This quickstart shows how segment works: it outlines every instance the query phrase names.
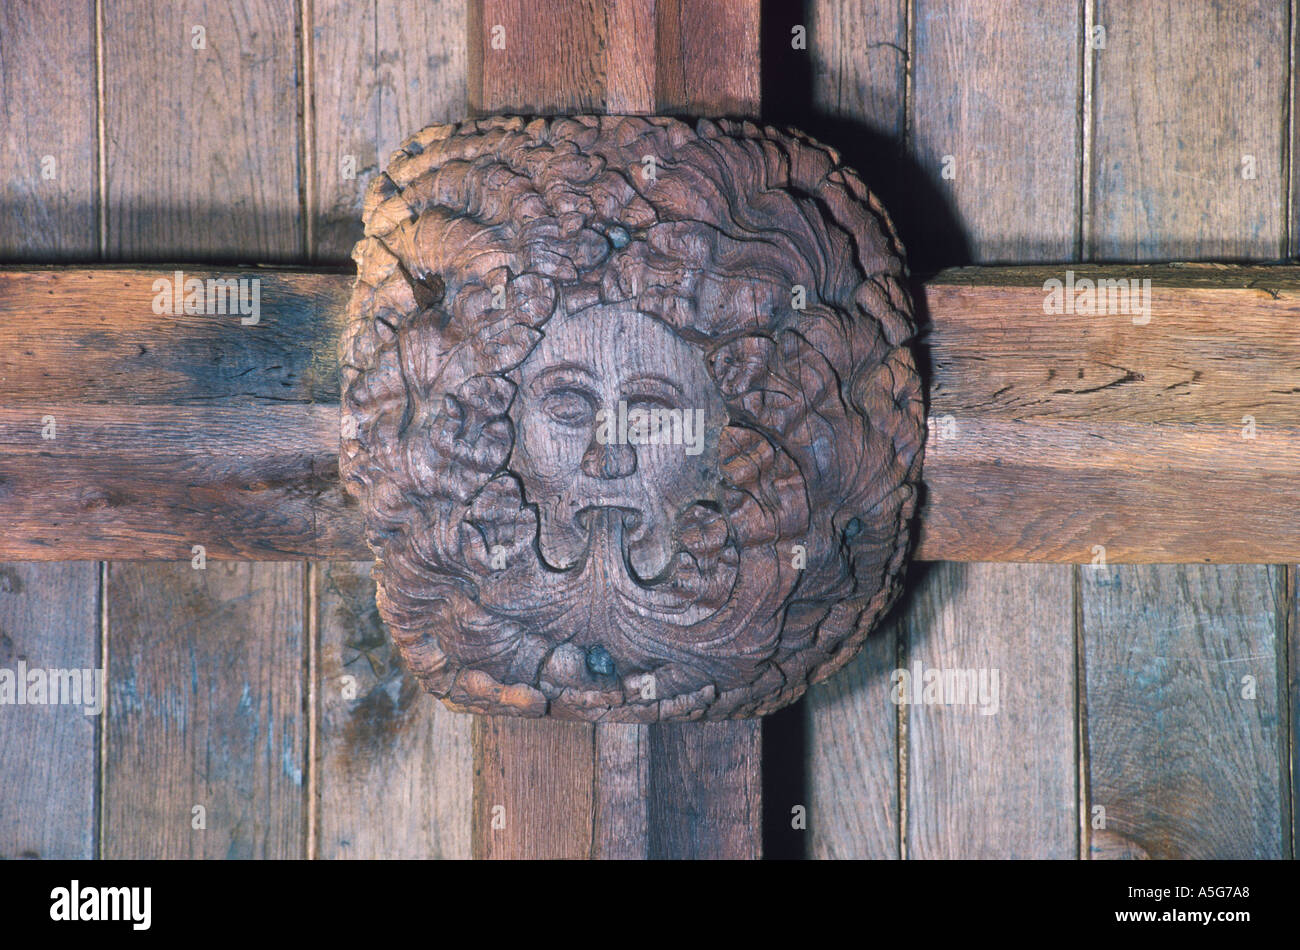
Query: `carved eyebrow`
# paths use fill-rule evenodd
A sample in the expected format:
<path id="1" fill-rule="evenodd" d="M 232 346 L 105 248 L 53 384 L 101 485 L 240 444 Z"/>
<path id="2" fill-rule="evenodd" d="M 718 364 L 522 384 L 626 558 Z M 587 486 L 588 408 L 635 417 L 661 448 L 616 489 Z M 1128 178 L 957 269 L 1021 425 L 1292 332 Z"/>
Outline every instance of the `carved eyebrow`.
<path id="1" fill-rule="evenodd" d="M 595 382 L 597 378 L 591 371 L 577 364 L 565 363 L 548 367 L 540 372 L 533 380 L 533 385 L 540 385 L 556 375 L 562 378 L 572 378 L 582 382 Z"/>

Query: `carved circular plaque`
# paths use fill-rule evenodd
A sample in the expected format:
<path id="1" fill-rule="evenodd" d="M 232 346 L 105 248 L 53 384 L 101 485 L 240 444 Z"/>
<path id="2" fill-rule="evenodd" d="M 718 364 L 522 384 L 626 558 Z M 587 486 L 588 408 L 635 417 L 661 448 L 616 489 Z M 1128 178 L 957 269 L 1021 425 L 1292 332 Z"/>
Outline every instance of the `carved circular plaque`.
<path id="1" fill-rule="evenodd" d="M 778 709 L 848 661 L 896 596 L 906 558 L 923 442 L 922 388 L 907 345 L 914 329 L 900 244 L 881 206 L 832 150 L 798 134 L 741 122 L 577 115 L 560 118 L 495 117 L 426 129 L 407 140 L 367 191 L 356 281 L 341 349 L 343 392 L 342 476 L 364 511 L 368 544 L 375 553 L 379 608 L 409 667 L 428 691 L 465 711 L 608 721 L 649 721 L 756 716 Z"/>

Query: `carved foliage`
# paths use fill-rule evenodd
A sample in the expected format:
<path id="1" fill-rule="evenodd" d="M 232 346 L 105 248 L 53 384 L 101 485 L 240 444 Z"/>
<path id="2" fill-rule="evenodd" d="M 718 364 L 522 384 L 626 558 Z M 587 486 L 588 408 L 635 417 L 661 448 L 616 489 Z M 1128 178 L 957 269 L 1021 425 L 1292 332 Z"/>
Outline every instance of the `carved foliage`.
<path id="1" fill-rule="evenodd" d="M 913 332 L 900 246 L 882 209 L 835 152 L 795 133 L 724 121 L 580 116 L 550 119 L 499 117 L 425 129 L 408 140 L 370 186 L 342 357 L 344 392 L 341 474 L 363 507 L 378 578 L 380 611 L 412 670 L 430 692 L 463 710 L 602 720 L 648 721 L 761 715 L 788 703 L 848 660 L 895 596 L 907 549 L 923 432 L 920 384 L 906 344 Z"/>

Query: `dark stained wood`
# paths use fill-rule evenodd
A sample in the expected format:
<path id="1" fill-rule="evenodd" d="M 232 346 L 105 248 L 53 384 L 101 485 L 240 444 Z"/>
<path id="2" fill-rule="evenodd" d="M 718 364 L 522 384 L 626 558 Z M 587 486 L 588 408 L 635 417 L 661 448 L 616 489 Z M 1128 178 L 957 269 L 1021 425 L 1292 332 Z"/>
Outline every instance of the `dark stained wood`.
<path id="1" fill-rule="evenodd" d="M 1113 567 L 1103 574 L 1080 568 L 1086 696 L 1086 857 L 1287 855 L 1287 758 L 1277 716 L 1285 713 L 1276 676 L 1285 658 L 1280 568 L 1190 567 L 1172 568 Z M 1104 1 L 1095 14 L 1107 27 L 1107 49 L 1094 54 L 1095 90 L 1087 119 L 1095 132 L 1092 173 L 1085 193 L 1092 207 L 1085 245 L 1100 259 L 1160 260 L 1172 257 L 1277 257 L 1286 249 L 1287 183 L 1293 145 L 1286 140 L 1292 96 L 1287 67 L 1292 60 L 1287 9 L 1267 2 L 1166 3 L 1155 17 L 1144 6 Z M 1188 560 L 1248 560 L 1223 547 L 1236 548 L 1236 510 L 1264 513 L 1232 484 L 1295 484 L 1295 370 L 1271 363 L 1268 345 L 1260 348 L 1260 409 L 1250 413 L 1232 399 L 1233 374 L 1256 369 L 1248 354 L 1257 345 L 1232 308 L 1206 328 L 1203 340 L 1224 355 L 1228 379 L 1201 374 L 1220 394 L 1211 403 L 1224 420 L 1185 429 L 1150 445 L 1152 456 L 1180 457 L 1193 443 L 1207 473 L 1186 486 L 1220 512 L 1210 521 L 1219 532 L 1187 531 Z M 1242 415 L 1255 415 L 1258 431 L 1246 454 L 1257 459 L 1252 481 L 1229 447 L 1242 444 Z M 1167 488 L 1147 493 L 1152 510 L 1176 507 Z M 1254 676 L 1255 699 L 1242 698 L 1242 676 Z M 1106 808 L 1106 827 L 1092 828 L 1092 809 Z M 1259 39 L 1246 50 L 1232 40 L 1245 31 Z M 1253 156 L 1255 178 L 1242 177 L 1246 154 Z M 1294 499 L 1282 497 L 1277 509 L 1295 509 Z M 1251 529 L 1272 533 L 1267 519 Z M 1154 530 L 1169 531 L 1161 514 Z M 1292 559 L 1285 544 L 1275 557 Z"/>
<path id="2" fill-rule="evenodd" d="M 549 720 L 529 720 L 498 716 L 476 716 L 473 720 L 473 776 L 472 849 L 474 857 L 485 859 L 584 859 L 593 856 L 594 770 L 594 727 L 588 724 Z"/>
<path id="3" fill-rule="evenodd" d="M 0 712 L 0 858 L 90 859 L 96 856 L 98 735 L 103 713 L 87 715 L 85 705 L 9 705 L 17 696 L 10 695 Z M 26 691 L 26 683 L 19 679 L 20 670 L 73 670 L 85 684 L 81 671 L 103 669 L 98 650 L 99 603 L 97 595 L 99 565 L 94 563 L 35 564 L 0 564 L 0 668 L 15 679 L 10 686 Z M 102 711 L 103 684 L 92 678 L 94 694 Z"/>
<path id="4" fill-rule="evenodd" d="M 0 209 L 0 260 L 60 262 L 93 257 L 98 245 L 97 216 L 95 102 L 95 4 L 89 1 L 56 6 L 20 0 L 0 7 L 0 97 L 4 113 L 0 160 L 6 170 Z M 80 706 L 3 706 L 0 713 L 0 856 L 91 859 L 97 854 L 98 770 L 102 716 L 86 716 Z M 17 675 L 19 661 L 40 669 L 99 669 L 99 564 L 0 564 L 0 667 Z M 7 394 L 0 404 L 12 404 Z"/>
<path id="5" fill-rule="evenodd" d="M 900 625 L 892 621 L 870 636 L 861 654 L 839 673 L 810 689 L 803 709 L 806 753 L 804 801 L 780 801 L 769 783 L 766 804 L 785 839 L 803 843 L 802 854 L 812 858 L 900 858 L 899 708 L 889 701 L 889 674 L 898 664 Z M 876 183 L 880 166 L 904 167 L 899 155 L 885 151 L 885 142 L 899 149 L 906 134 L 908 13 L 906 0 L 890 3 L 814 3 L 806 6 L 807 51 L 792 48 L 790 28 L 804 17 L 791 17 L 792 23 L 765 24 L 764 31 L 774 30 L 772 62 L 765 65 L 765 80 L 780 91 L 801 66 L 810 72 L 811 120 L 791 114 L 792 122 L 812 121 L 816 131 L 845 149 L 846 162 L 872 162 L 873 167 L 861 169 Z M 795 829 L 795 807 L 805 808 L 802 831 Z"/>
<path id="6" fill-rule="evenodd" d="M 1152 320 L 1135 326 L 1130 315 L 1043 314 L 1044 281 L 1064 279 L 1066 266 L 967 268 L 940 273 L 925 285 L 926 343 L 933 373 L 919 556 L 923 560 L 1003 560 L 1090 563 L 1093 544 L 1105 544 L 1109 562 L 1271 562 L 1300 556 L 1294 472 L 1300 445 L 1300 352 L 1293 329 L 1300 306 L 1300 273 L 1288 266 L 1111 266 L 1069 265 L 1077 278 L 1152 280 Z M 0 538 L 0 557 L 35 560 L 104 557 L 188 557 L 188 537 L 213 536 L 213 557 L 365 559 L 359 511 L 337 483 L 337 380 L 325 367 L 337 339 L 350 278 L 342 274 L 262 270 L 260 326 L 241 326 L 237 317 L 152 315 L 150 285 L 164 270 L 73 269 L 0 271 L 0 312 L 11 316 L 40 306 L 48 311 L 38 337 L 21 318 L 0 319 L 0 401 L 12 409 L 6 443 L 15 452 L 57 451 L 70 486 L 119 499 L 115 508 L 81 520 L 79 495 L 0 493 L 15 530 Z M 49 444 L 39 440 L 39 419 L 47 413 L 82 424 L 96 421 L 65 402 L 144 407 L 112 415 L 122 426 L 70 429 L 91 440 Z M 61 484 L 59 473 L 15 455 L 0 470 L 9 485 Z M 187 484 L 208 486 L 203 508 L 189 504 Z M 66 292 L 93 307 L 48 306 Z M 237 276 L 241 271 L 191 268 L 194 276 Z M 251 407 L 228 413 L 217 405 L 246 397 Z M 160 486 L 152 496 L 131 487 L 140 478 Z M 1255 417 L 1255 439 L 1243 438 L 1245 415 Z M 254 441 L 253 416 L 271 421 Z M 1229 335 L 1220 324 L 1224 312 L 1236 315 Z M 174 452 L 147 452 L 154 445 L 174 445 Z"/>
<path id="7" fill-rule="evenodd" d="M 1284 657 L 1277 650 L 1284 591 L 1283 570 L 1275 567 L 1179 565 L 1139 567 L 1081 568 L 1087 715 L 1089 851 L 1091 857 L 1210 858 L 1276 858 L 1290 856 Z"/>
<path id="8" fill-rule="evenodd" d="M 679 69 L 657 41 L 658 29 L 644 29 L 651 13 L 638 0 L 613 0 L 608 4 L 581 3 L 530 8 L 533 26 L 510 30 L 523 8 L 495 0 L 482 0 L 469 5 L 470 102 L 473 108 L 489 112 L 533 107 L 544 112 L 572 112 L 604 108 L 635 112 L 682 112 L 686 103 L 666 100 L 659 86 L 659 75 Z M 635 790 L 649 782 L 648 745 L 637 739 L 630 751 L 626 733 L 592 744 L 589 758 L 575 757 L 549 801 L 580 803 L 585 800 L 572 787 L 585 779 L 595 789 L 590 804 L 601 818 L 637 829 L 641 818 Z M 488 720 L 476 725 L 476 761 L 526 761 L 544 754 L 547 742 L 562 742 L 560 759 L 572 746 L 572 731 L 566 740 L 552 738 L 547 731 L 563 724 Z M 743 111 L 757 110 L 757 2 L 746 16 L 738 17 L 728 3 L 714 19 L 694 18 L 691 24 L 714 40 L 712 50 L 732 47 L 754 51 L 754 61 L 742 74 L 754 76 L 754 99 Z M 513 853 L 529 845 L 523 841 L 490 841 L 481 836 L 486 804 L 507 795 L 512 786 L 493 770 L 486 774 L 476 767 L 474 854 Z M 608 856 L 629 856 L 642 853 L 641 835 L 619 841 L 615 830 L 601 826 L 588 835 L 590 853 Z M 656 100 L 648 101 L 649 84 L 633 81 L 628 74 L 628 62 L 642 63 L 656 61 Z M 605 76 L 598 77 L 589 38 L 602 35 L 601 18 L 606 40 L 611 27 L 620 33 L 607 47 Z M 521 33 L 531 45 L 491 51 L 489 29 L 498 22 L 507 25 L 507 39 Z M 692 89 L 694 111 L 707 115 L 722 112 L 711 88 Z M 750 796 L 747 825 L 757 853 L 761 793 Z M 554 824 L 582 823 L 572 810 L 557 810 L 553 803 L 543 814 Z M 760 764 L 757 754 L 746 762 L 751 789 L 759 787 Z M 752 747 L 758 745 L 759 725 L 755 722 L 735 725 L 736 732 L 750 734 Z M 667 796 L 683 791 L 681 781 L 660 784 Z M 696 839 L 697 851 L 708 852 L 721 843 Z M 596 775 L 597 750 L 603 750 L 603 767 L 615 772 Z M 520 57 L 530 50 L 537 62 L 509 61 L 505 56 Z M 649 816 L 645 848 L 655 831 Z M 711 770 L 696 776 L 707 787 Z M 657 813 L 654 800 L 647 803 L 647 816 Z M 683 809 L 670 799 L 666 803 L 668 811 Z M 612 754 L 617 745 L 624 745 L 621 755 Z M 595 726 L 595 731 L 626 727 Z M 513 835 L 528 826 L 516 824 Z"/>
<path id="9" fill-rule="evenodd" d="M 192 570 L 187 553 L 179 565 L 110 565 L 106 581 L 110 695 L 102 851 L 107 856 L 171 856 L 298 857 L 306 855 L 309 721 L 305 699 L 308 658 L 304 565 L 208 563 L 205 571 Z M 301 261 L 305 250 L 297 4 L 289 0 L 160 5 L 144 0 L 110 0 L 101 6 L 106 253 L 112 260 Z M 256 409 L 311 409 L 257 395 L 172 404 L 149 422 L 156 434 L 126 448 L 165 456 L 167 444 L 194 447 L 189 410 L 225 414 L 228 442 L 206 449 L 220 459 L 217 494 L 281 491 L 300 500 L 298 527 L 315 533 L 313 491 L 300 488 L 317 480 L 311 456 L 293 450 L 246 481 L 242 461 L 263 451 Z M 149 519 L 150 498 L 172 496 L 182 509 L 209 511 L 212 485 L 183 462 L 165 484 L 156 468 L 126 464 L 137 484 L 85 481 L 79 517 L 141 503 Z M 289 362 L 264 362 L 244 379 L 254 388 L 279 382 L 328 386 L 327 355 L 300 337 Z M 109 405 L 69 411 L 71 429 L 139 427 L 140 416 Z M 208 831 L 191 831 L 191 808 L 206 805 Z M 217 548 L 230 533 L 208 521 Z M 277 426 L 284 434 L 300 429 L 282 417 Z M 206 49 L 195 49 L 196 27 L 201 28 Z M 251 337 L 236 342 L 234 353 L 248 349 Z M 237 519 L 261 517 L 246 509 Z"/>
<path id="10" fill-rule="evenodd" d="M 469 103 L 473 111 L 513 113 L 594 112 L 604 109 L 606 6 L 605 0 L 540 0 L 475 0 L 468 5 Z"/>
<path id="11" fill-rule="evenodd" d="M 759 55 L 760 4 L 754 0 L 656 0 L 656 94 L 661 112 L 711 116 L 757 116 L 760 102 Z"/>
<path id="12" fill-rule="evenodd" d="M 668 723 L 650 727 L 650 771 L 648 809 L 649 841 L 648 852 L 651 859 L 755 859 L 763 857 L 759 818 L 762 814 L 761 761 L 761 734 L 756 721 L 712 723 Z"/>
<path id="13" fill-rule="evenodd" d="M 996 715 L 965 706 L 907 705 L 903 721 L 905 857 L 1069 857 L 1077 854 L 1074 640 L 1070 569 L 1051 566 L 943 564 L 928 573 L 905 619 L 904 666 L 944 670 L 998 671 L 1001 695 Z M 917 236 L 936 263 L 1059 260 L 1077 256 L 1081 7 L 1048 2 L 1015 3 L 978 0 L 939 3 L 919 0 L 915 8 L 910 117 L 912 148 L 926 181 L 906 210 L 927 225 Z M 932 417 L 928 450 L 941 431 Z M 949 440 L 933 453 L 941 460 Z"/>
<path id="14" fill-rule="evenodd" d="M 469 858 L 472 777 L 471 720 L 426 699 L 398 657 L 377 613 L 369 552 L 364 560 L 310 565 L 319 660 L 314 683 L 317 755 L 313 855 L 325 858 Z M 304 3 L 309 112 L 307 116 L 308 252 L 314 261 L 346 264 L 347 275 L 337 283 L 345 301 L 355 272 L 349 255 L 362 234 L 361 209 L 366 184 L 413 128 L 462 116 L 466 108 L 465 4 L 450 2 L 412 4 L 395 0 Z M 329 383 L 338 387 L 337 344 L 331 339 Z"/>
<path id="15" fill-rule="evenodd" d="M 0 278 L 0 406 L 31 405 L 55 411 L 61 404 L 86 403 L 121 405 L 198 406 L 220 402 L 246 401 L 266 406 L 284 403 L 318 403 L 337 407 L 339 395 L 337 341 L 343 327 L 352 274 L 258 267 L 225 269 L 180 264 L 168 265 L 2 270 Z M 213 313 L 155 313 L 155 300 L 183 310 L 184 302 L 171 295 L 178 283 L 201 280 Z M 256 300 L 256 324 L 238 311 L 241 299 L 249 311 Z M 228 282 L 245 281 L 242 293 Z"/>
<path id="16" fill-rule="evenodd" d="M 188 564 L 110 564 L 106 583 L 109 694 L 102 845 L 107 858 L 299 858 L 305 856 L 307 729 L 305 718 L 306 619 L 303 613 L 304 565 L 208 563 L 204 571 Z M 206 830 L 194 829 L 194 806 L 203 806 Z"/>
<path id="17" fill-rule="evenodd" d="M 889 220 L 832 151 L 812 141 L 723 120 L 692 127 L 672 119 L 498 117 L 423 129 L 370 185 L 357 280 L 341 351 L 345 423 L 339 459 L 344 483 L 365 510 L 367 537 L 376 552 L 380 611 L 411 669 L 427 690 L 460 710 L 605 722 L 747 719 L 784 706 L 850 659 L 870 628 L 896 598 L 917 492 L 924 418 L 919 378 L 905 342 L 912 334 L 903 267 Z M 549 184 L 560 174 L 604 199 L 576 207 Z M 702 276 L 676 290 L 657 290 L 668 268 Z M 645 155 L 659 165 L 653 180 L 630 188 L 626 175 L 639 175 Z M 790 308 L 790 287 L 805 288 L 808 307 Z M 759 153 L 770 156 L 772 172 L 754 169 Z"/>
<path id="18" fill-rule="evenodd" d="M 322 858 L 468 858 L 470 854 L 470 809 L 472 785 L 471 721 L 428 699 L 404 667 L 378 615 L 370 564 L 351 562 L 314 565 L 315 606 L 320 647 L 319 678 L 314 687 L 319 715 L 318 735 L 316 855 Z"/>

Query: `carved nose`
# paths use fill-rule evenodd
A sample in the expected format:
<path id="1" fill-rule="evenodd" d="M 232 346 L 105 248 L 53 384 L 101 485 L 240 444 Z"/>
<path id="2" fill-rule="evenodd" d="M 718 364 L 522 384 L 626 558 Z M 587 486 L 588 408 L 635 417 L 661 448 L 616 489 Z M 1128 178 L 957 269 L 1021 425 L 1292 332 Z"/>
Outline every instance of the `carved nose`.
<path id="1" fill-rule="evenodd" d="M 623 444 L 602 444 L 594 438 L 584 454 L 581 465 L 582 471 L 590 477 L 608 480 L 621 478 L 629 476 L 635 472 L 637 464 L 635 449 L 631 445 Z"/>

